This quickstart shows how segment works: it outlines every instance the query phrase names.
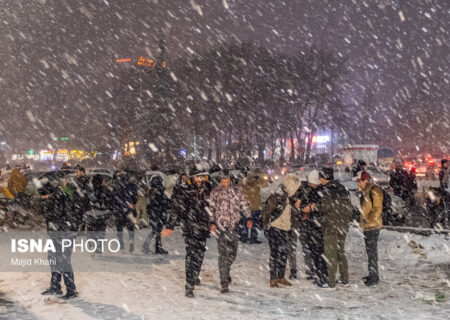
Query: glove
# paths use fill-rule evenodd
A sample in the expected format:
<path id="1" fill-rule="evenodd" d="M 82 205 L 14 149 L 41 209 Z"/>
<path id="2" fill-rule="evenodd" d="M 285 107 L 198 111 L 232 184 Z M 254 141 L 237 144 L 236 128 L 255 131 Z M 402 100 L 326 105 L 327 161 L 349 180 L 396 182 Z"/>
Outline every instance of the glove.
<path id="1" fill-rule="evenodd" d="M 247 225 L 246 223 L 248 229 L 251 229 L 253 225 L 253 222 L 251 221 L 247 221 Z"/>
<path id="2" fill-rule="evenodd" d="M 164 229 L 161 233 L 161 237 L 164 238 L 171 235 L 173 231 L 173 230 L 168 229 Z"/>
<path id="3" fill-rule="evenodd" d="M 215 226 L 214 224 L 210 226 L 210 233 L 215 233 L 216 229 L 217 229 L 216 224 Z"/>

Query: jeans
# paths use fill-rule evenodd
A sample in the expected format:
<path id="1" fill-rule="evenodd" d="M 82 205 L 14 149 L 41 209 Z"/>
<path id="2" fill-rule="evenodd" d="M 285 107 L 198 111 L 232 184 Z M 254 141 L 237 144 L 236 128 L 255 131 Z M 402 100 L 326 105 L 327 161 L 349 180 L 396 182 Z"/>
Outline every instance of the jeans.
<path id="1" fill-rule="evenodd" d="M 380 230 L 379 229 L 375 230 L 363 231 L 368 261 L 368 267 L 369 277 L 376 279 L 379 279 L 378 264 L 378 253 L 377 246 Z"/>
<path id="2" fill-rule="evenodd" d="M 74 276 L 72 267 L 71 263 L 72 249 L 73 245 L 64 248 L 64 253 L 62 250 L 62 236 L 51 235 L 51 239 L 55 247 L 55 252 L 49 251 L 48 254 L 48 258 L 50 263 L 51 273 L 51 280 L 50 287 L 51 289 L 61 291 L 61 278 L 64 278 L 64 283 L 66 287 L 67 293 L 72 293 L 76 291 L 76 287 L 74 281 Z M 74 239 L 70 239 L 72 244 L 73 244 Z"/>
<path id="3" fill-rule="evenodd" d="M 285 275 L 287 260 L 289 253 L 289 231 L 286 231 L 275 228 L 272 228 L 267 231 L 267 237 L 269 242 L 270 252 L 269 268 L 270 270 L 270 280 L 282 279 Z"/>
<path id="4" fill-rule="evenodd" d="M 296 253 L 297 249 L 297 244 L 300 233 L 297 229 L 292 229 L 289 233 L 289 252 L 288 259 L 289 265 L 291 270 L 297 269 Z"/>
<path id="5" fill-rule="evenodd" d="M 134 242 L 134 233 L 135 227 L 132 221 L 128 218 L 127 214 L 124 213 L 118 213 L 120 214 L 116 214 L 116 219 L 117 235 L 122 248 L 123 244 L 123 230 L 125 226 L 128 230 L 129 240 L 130 242 Z M 132 210 L 128 214 L 133 214 Z"/>
<path id="6" fill-rule="evenodd" d="M 161 232 L 162 231 L 164 226 L 162 222 L 160 221 L 154 222 L 152 221 L 150 225 L 152 229 L 146 238 L 144 242 L 143 247 L 145 249 L 149 249 L 150 243 L 154 235 L 155 237 L 156 235 L 155 250 L 160 249 L 162 249 Z"/>
<path id="7" fill-rule="evenodd" d="M 238 234 L 234 231 L 229 230 L 219 231 L 217 240 L 218 244 L 218 250 L 219 256 L 218 261 L 221 285 L 227 287 L 229 279 L 231 267 L 234 262 L 235 261 L 238 249 L 239 238 Z"/>

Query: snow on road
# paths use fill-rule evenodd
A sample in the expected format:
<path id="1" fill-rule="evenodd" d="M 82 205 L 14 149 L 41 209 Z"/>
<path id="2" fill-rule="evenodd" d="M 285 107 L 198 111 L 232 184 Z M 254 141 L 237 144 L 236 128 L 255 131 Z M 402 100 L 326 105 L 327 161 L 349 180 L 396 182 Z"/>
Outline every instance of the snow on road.
<path id="1" fill-rule="evenodd" d="M 269 289 L 268 245 L 266 240 L 262 245 L 241 244 L 237 260 L 232 269 L 233 282 L 230 294 L 220 294 L 217 261 L 217 245 L 213 238 L 208 243 L 208 249 L 201 274 L 202 286 L 195 289 L 196 299 L 184 298 L 184 247 L 179 230 L 170 238 L 164 241 L 171 254 L 165 257 L 148 256 L 148 263 L 153 265 L 151 271 L 126 273 L 110 272 L 83 272 L 74 274 L 80 297 L 66 303 L 59 299 L 44 297 L 39 294 L 49 285 L 49 273 L 0 273 L 0 290 L 5 294 L 4 298 L 14 303 L 0 305 L 0 319 L 148 319 L 410 319 L 447 319 L 450 311 L 450 284 L 449 280 L 450 266 L 450 240 L 442 235 L 434 235 L 427 238 L 415 235 L 409 235 L 382 230 L 379 245 L 381 283 L 375 288 L 366 288 L 360 278 L 366 274 L 366 256 L 361 230 L 352 226 L 347 242 L 347 255 L 349 259 L 351 287 L 338 287 L 334 290 L 319 289 L 304 279 L 304 275 L 290 288 Z M 445 294 L 445 302 L 434 302 L 436 294 Z M 130 254 L 120 253 L 125 264 Z M 300 247 L 298 259 L 302 260 Z"/>

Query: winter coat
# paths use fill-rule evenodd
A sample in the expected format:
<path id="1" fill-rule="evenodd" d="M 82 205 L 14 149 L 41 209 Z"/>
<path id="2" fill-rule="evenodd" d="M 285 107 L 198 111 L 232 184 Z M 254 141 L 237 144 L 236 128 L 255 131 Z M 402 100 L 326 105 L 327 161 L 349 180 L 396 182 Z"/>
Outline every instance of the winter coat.
<path id="1" fill-rule="evenodd" d="M 380 229 L 382 228 L 382 221 L 383 199 L 383 193 L 381 189 L 376 184 L 367 183 L 366 187 L 364 190 L 364 195 L 361 199 L 361 205 L 362 211 L 360 217 L 360 225 L 364 232 L 365 231 Z"/>
<path id="2" fill-rule="evenodd" d="M 254 175 L 250 175 L 243 179 L 242 187 L 243 191 L 247 198 L 250 204 L 251 211 L 259 211 L 261 206 L 261 196 L 260 194 L 261 188 L 267 187 L 268 183 L 264 178 L 264 174 L 256 174 Z"/>
<path id="3" fill-rule="evenodd" d="M 176 205 L 174 210 L 167 223 L 167 229 L 174 229 L 175 225 L 180 222 L 183 234 L 187 237 L 194 237 L 198 239 L 207 239 L 210 235 L 209 229 L 210 225 L 210 216 L 206 209 L 207 205 L 208 192 L 205 185 L 198 186 L 195 184 L 189 184 L 177 191 L 176 198 Z"/>
<path id="4" fill-rule="evenodd" d="M 219 185 L 213 189 L 208 200 L 208 206 L 211 216 L 211 222 L 217 225 L 219 229 L 234 230 L 241 218 L 241 213 L 245 218 L 250 219 L 251 217 L 250 205 L 241 187 L 233 185 L 227 188 L 226 188 L 221 185 Z"/>
<path id="5" fill-rule="evenodd" d="M 85 214 L 88 209 L 89 203 L 89 196 L 88 198 L 89 190 L 89 180 L 86 176 L 82 176 L 75 179 L 72 185 L 70 186 L 74 189 L 71 202 L 71 210 L 74 217 L 77 221 L 81 222 Z"/>
<path id="6" fill-rule="evenodd" d="M 276 221 L 284 212 L 288 203 L 291 206 L 291 218 L 294 214 L 297 218 L 300 212 L 295 209 L 294 205 L 295 199 L 296 201 L 295 195 L 291 198 L 288 197 L 288 194 L 283 184 L 277 191 L 271 194 L 263 207 L 261 218 L 262 225 L 264 230 L 269 230 L 272 222 Z"/>
<path id="7" fill-rule="evenodd" d="M 13 169 L 11 173 L 11 175 L 8 181 L 8 190 L 14 195 L 25 192 L 27 185 L 27 181 L 25 177 L 20 171 L 19 169 Z"/>
<path id="8" fill-rule="evenodd" d="M 47 228 L 47 231 L 77 231 L 79 226 L 79 219 L 72 213 L 71 206 L 71 200 L 70 194 L 66 192 L 61 188 L 57 188 L 53 193 L 49 195 L 48 199 L 43 199 L 43 210 L 46 224 Z"/>
<path id="9" fill-rule="evenodd" d="M 318 203 L 321 199 L 320 194 L 322 187 L 320 184 L 315 190 L 309 183 L 304 181 L 299 191 L 297 196 L 301 200 L 301 204 L 300 209 L 307 207 L 310 203 Z M 299 227 L 302 232 L 307 232 L 313 229 L 317 229 L 322 227 L 323 222 L 324 218 L 322 213 L 318 211 L 312 211 L 307 214 L 307 220 L 295 219 L 294 227 Z M 304 213 L 300 212 L 300 219 Z"/>
<path id="10" fill-rule="evenodd" d="M 147 204 L 147 213 L 149 217 L 150 223 L 158 223 L 165 224 L 165 215 L 166 211 L 170 209 L 170 200 L 166 195 L 162 184 L 160 187 L 152 189 L 149 195 L 149 200 Z"/>
<path id="11" fill-rule="evenodd" d="M 134 209 L 130 208 L 130 205 L 135 205 L 137 202 L 137 185 L 131 182 L 131 178 L 127 173 L 123 172 L 119 172 L 116 177 L 114 184 L 113 190 L 114 200 L 114 210 L 116 214 L 126 216 L 130 213 L 135 213 Z"/>
<path id="12" fill-rule="evenodd" d="M 90 189 L 88 195 L 89 203 L 85 215 L 97 219 L 107 219 L 112 213 L 114 209 L 114 197 L 111 191 L 106 187 L 102 186 L 100 189 L 96 190 Z"/>
<path id="13" fill-rule="evenodd" d="M 443 191 L 449 187 L 448 182 L 449 184 L 450 172 L 448 168 L 441 168 L 439 172 L 439 176 L 440 186 Z"/>
<path id="14" fill-rule="evenodd" d="M 406 170 L 397 168 L 390 174 L 390 179 L 389 184 L 392 188 L 394 192 L 394 195 L 401 197 L 406 197 L 411 195 L 411 189 L 410 178 Z"/>
<path id="15" fill-rule="evenodd" d="M 323 213 L 324 218 L 323 231 L 329 233 L 347 233 L 349 228 L 349 224 L 351 220 L 353 207 L 352 206 L 349 193 L 345 187 L 336 180 L 332 180 L 328 184 L 324 185 L 322 191 L 318 194 L 322 197 L 316 207 L 319 212 Z"/>

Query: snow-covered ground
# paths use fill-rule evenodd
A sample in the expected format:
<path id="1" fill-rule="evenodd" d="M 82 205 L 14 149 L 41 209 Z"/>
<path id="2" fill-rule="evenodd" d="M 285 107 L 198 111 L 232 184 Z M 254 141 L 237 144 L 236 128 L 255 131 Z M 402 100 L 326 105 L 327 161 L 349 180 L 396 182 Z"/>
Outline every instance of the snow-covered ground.
<path id="1" fill-rule="evenodd" d="M 360 229 L 352 226 L 346 248 L 350 269 L 351 287 L 338 287 L 334 290 L 318 289 L 305 279 L 303 273 L 291 288 L 269 289 L 268 248 L 267 240 L 260 245 L 241 244 L 237 259 L 232 269 L 233 282 L 230 294 L 219 294 L 216 240 L 212 239 L 208 242 L 208 249 L 201 273 L 202 285 L 195 290 L 196 299 L 184 298 L 184 245 L 179 231 L 163 242 L 171 254 L 165 257 L 155 256 L 143 257 L 139 252 L 132 255 L 147 260 L 153 266 L 144 272 L 83 272 L 74 274 L 80 297 L 68 302 L 53 298 L 44 297 L 39 294 L 49 285 L 49 273 L 0 273 L 0 289 L 5 295 L 0 297 L 0 319 L 194 319 L 448 319 L 450 311 L 450 240 L 442 235 L 425 237 L 382 230 L 379 246 L 381 281 L 377 287 L 366 288 L 360 278 L 366 274 L 366 254 Z M 432 301 L 437 294 L 445 294 L 445 302 Z M 125 264 L 131 254 L 121 253 Z M 301 249 L 298 248 L 298 260 L 302 262 Z"/>

